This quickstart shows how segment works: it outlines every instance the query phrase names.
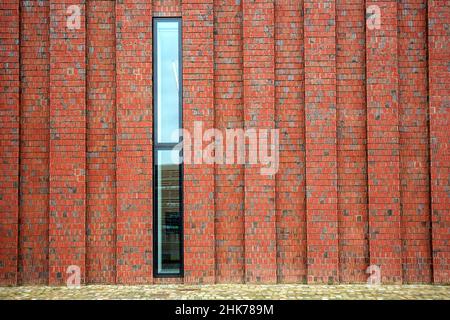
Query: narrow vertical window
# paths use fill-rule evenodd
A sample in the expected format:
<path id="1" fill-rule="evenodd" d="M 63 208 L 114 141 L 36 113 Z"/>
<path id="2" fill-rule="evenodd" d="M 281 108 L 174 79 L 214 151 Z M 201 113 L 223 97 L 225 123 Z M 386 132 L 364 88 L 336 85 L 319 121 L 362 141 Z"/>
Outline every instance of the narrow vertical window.
<path id="1" fill-rule="evenodd" d="M 154 146 L 153 150 L 154 168 L 154 212 L 154 241 L 153 245 L 154 251 L 154 276 L 181 276 L 183 272 L 183 232 L 182 179 L 182 168 L 180 164 L 178 151 L 173 151 L 175 145 L 179 143 L 178 135 L 172 134 L 182 127 L 182 95 L 181 18 L 153 18 L 153 92 Z"/>

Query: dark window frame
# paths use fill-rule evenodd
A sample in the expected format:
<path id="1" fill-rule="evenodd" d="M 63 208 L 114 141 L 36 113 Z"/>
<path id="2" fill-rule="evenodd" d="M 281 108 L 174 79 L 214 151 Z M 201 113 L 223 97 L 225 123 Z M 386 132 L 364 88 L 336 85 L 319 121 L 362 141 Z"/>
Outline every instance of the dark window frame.
<path id="1" fill-rule="evenodd" d="M 153 161 L 152 165 L 153 173 L 153 263 L 153 276 L 156 278 L 172 278 L 184 276 L 184 197 L 183 199 L 184 190 L 183 183 L 184 185 L 183 175 L 184 177 L 183 163 L 179 164 L 179 188 L 180 192 L 179 199 L 179 206 L 181 215 L 180 222 L 180 265 L 179 272 L 175 273 L 159 273 L 158 268 L 159 261 L 158 254 L 158 240 L 159 236 L 157 227 L 159 218 L 158 211 L 158 158 L 158 151 L 167 150 L 172 150 L 182 139 L 177 142 L 171 143 L 162 143 L 158 142 L 158 118 L 157 107 L 155 103 L 157 100 L 158 85 L 156 80 L 157 78 L 157 70 L 156 66 L 157 60 L 157 28 L 156 26 L 158 21 L 175 21 L 178 23 L 179 37 L 179 63 L 178 67 L 179 77 L 179 86 L 178 90 L 179 98 L 179 103 L 178 107 L 179 115 L 179 129 L 183 128 L 183 86 L 182 67 L 183 63 L 182 36 L 182 21 L 181 17 L 154 17 L 152 20 L 152 67 L 153 99 L 152 103 L 153 111 L 153 149 L 152 147 Z M 182 157 L 182 151 L 179 156 Z"/>

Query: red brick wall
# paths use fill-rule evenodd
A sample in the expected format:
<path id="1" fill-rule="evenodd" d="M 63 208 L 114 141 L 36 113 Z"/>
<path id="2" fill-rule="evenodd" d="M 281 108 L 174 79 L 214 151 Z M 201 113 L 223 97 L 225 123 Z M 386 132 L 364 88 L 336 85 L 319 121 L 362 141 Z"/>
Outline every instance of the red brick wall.
<path id="1" fill-rule="evenodd" d="M 49 268 L 48 260 L 49 244 L 49 162 L 50 156 L 49 152 L 50 136 L 49 75 L 50 51 L 49 6 L 38 6 L 34 4 L 25 8 L 22 2 L 21 13 L 21 73 L 20 136 L 21 143 L 20 152 L 20 196 L 21 204 L 19 208 L 20 219 L 19 230 L 19 253 L 20 257 L 18 267 L 18 283 L 36 283 L 43 284 L 47 283 Z"/>
<path id="2" fill-rule="evenodd" d="M 449 183 L 450 168 L 449 145 L 449 123 L 450 113 L 449 108 L 450 104 L 449 93 L 450 82 L 449 57 L 449 31 L 446 26 L 450 16 L 450 3 L 446 1 L 428 1 L 428 21 L 427 25 L 428 45 L 428 94 L 429 138 L 429 156 L 431 195 L 431 207 L 433 278 L 435 283 L 448 283 L 450 276 L 450 228 Z"/>
<path id="3" fill-rule="evenodd" d="M 334 283 L 338 282 L 338 267 L 339 263 L 338 248 L 337 177 L 336 80 L 336 1 L 327 1 L 322 3 L 312 0 L 304 0 L 304 11 L 305 107 L 306 178 L 307 242 L 307 258 L 308 282 Z"/>
<path id="4" fill-rule="evenodd" d="M 368 241 L 367 175 L 366 142 L 367 135 L 366 124 L 367 117 L 366 102 L 365 69 L 366 64 L 365 39 L 365 24 L 360 22 L 364 20 L 365 12 L 365 2 L 361 0 L 349 0 L 336 2 L 336 49 L 336 70 L 337 74 L 336 91 L 337 112 L 336 116 L 337 126 L 338 197 L 339 251 L 339 280 L 344 283 L 356 281 L 363 281 L 367 278 L 366 269 L 369 262 Z"/>
<path id="5" fill-rule="evenodd" d="M 16 284 L 18 279 L 17 273 L 18 269 L 18 254 L 19 242 L 18 238 L 19 220 L 19 151 L 20 135 L 19 131 L 20 125 L 20 68 L 20 29 L 19 0 L 14 0 L 2 1 L 0 12 L 2 29 L 1 34 L 0 52 L 1 60 L 1 74 L 0 81 L 1 85 L 0 98 L 0 115 L 1 119 L 0 134 L 1 147 L 0 202 L 0 283 L 7 285 Z"/>
<path id="6" fill-rule="evenodd" d="M 392 282 L 402 282 L 402 247 L 400 229 L 401 206 L 400 181 L 399 111 L 399 78 L 398 67 L 397 0 L 390 1 L 366 1 L 366 6 L 379 5 L 382 15 L 381 27 L 366 31 L 366 76 L 367 128 L 368 200 L 370 264 L 380 265 L 383 279 Z"/>
<path id="7" fill-rule="evenodd" d="M 241 1 L 229 0 L 119 0 L 115 1 L 53 0 L 28 1 L 2 0 L 0 12 L 0 285 L 64 284 L 68 265 L 80 265 L 83 283 L 112 283 L 127 284 L 176 282 L 197 283 L 343 283 L 366 282 L 366 268 L 371 264 L 380 265 L 383 283 L 450 283 L 449 94 L 450 33 L 445 27 L 450 19 L 450 1 L 274 0 Z M 185 165 L 184 178 L 184 259 L 185 279 L 154 279 L 152 243 L 152 16 L 178 16 L 183 18 L 183 127 L 192 130 L 195 121 L 203 121 L 203 128 L 278 128 L 280 132 L 280 161 L 277 175 L 261 176 L 258 165 L 233 165 L 219 164 Z M 81 7 L 81 28 L 72 31 L 66 27 L 68 5 Z M 366 8 L 373 4 L 380 6 L 381 26 L 374 29 L 366 26 Z"/>
<path id="8" fill-rule="evenodd" d="M 242 41 L 242 17 L 240 4 L 233 0 L 215 0 L 214 5 L 214 27 L 216 31 L 214 35 L 214 87 L 215 127 L 221 130 L 229 128 L 243 128 L 244 123 L 243 112 L 243 71 L 242 66 L 243 62 Z M 215 221 L 216 279 L 218 283 L 230 281 L 240 283 L 244 281 L 244 265 L 245 261 L 244 244 L 244 168 L 240 165 L 227 165 L 217 164 L 215 168 Z"/>
<path id="9" fill-rule="evenodd" d="M 244 128 L 273 128 L 275 123 L 275 92 L 274 87 L 275 73 L 275 47 L 274 34 L 275 10 L 273 1 L 265 0 L 257 0 L 253 2 L 244 1 L 242 5 L 243 23 L 243 84 Z M 244 199 L 245 277 L 245 281 L 249 283 L 259 282 L 274 283 L 277 279 L 276 256 L 276 226 L 275 203 L 276 185 L 274 176 L 260 176 L 260 165 L 249 164 L 245 166 L 244 175 Z"/>
<path id="10" fill-rule="evenodd" d="M 182 1 L 181 10 L 183 19 L 182 24 L 183 46 L 182 50 L 183 60 L 183 127 L 193 133 L 194 127 L 194 121 L 202 121 L 204 131 L 215 126 L 214 101 L 214 39 L 213 35 L 214 21 L 213 0 L 207 0 L 199 1 L 193 0 Z M 214 191 L 214 164 L 193 164 L 184 167 L 184 267 L 186 283 L 213 283 L 215 279 L 215 221 L 214 210 L 215 206 Z"/>
<path id="11" fill-rule="evenodd" d="M 398 42 L 399 100 L 400 150 L 400 177 L 402 202 L 401 227 L 401 237 L 403 242 L 402 261 L 404 282 L 430 282 L 432 277 L 431 242 L 430 228 L 431 224 L 429 182 L 429 165 L 428 161 L 429 153 L 428 146 L 427 97 L 428 93 L 427 82 L 427 34 L 425 30 L 427 23 L 427 8 L 422 2 L 410 3 L 401 2 L 398 6 L 398 23 L 399 29 Z"/>
<path id="12" fill-rule="evenodd" d="M 152 28 L 151 18 L 152 12 L 152 6 L 149 1 L 141 0 L 117 1 L 115 8 L 116 44 L 116 147 L 116 282 L 120 284 L 143 283 L 148 283 L 152 281 L 152 266 L 153 262 L 152 249 L 152 146 L 151 140 L 152 134 L 152 85 L 151 81 L 152 67 L 152 52 L 151 48 Z"/>
<path id="13" fill-rule="evenodd" d="M 86 94 L 87 112 L 87 145 L 86 154 L 87 176 L 86 235 L 86 281 L 90 283 L 115 282 L 116 237 L 116 190 L 115 186 L 116 172 L 116 108 L 116 87 L 111 85 L 115 80 L 116 51 L 115 46 L 115 6 L 113 1 L 99 1 L 86 2 L 87 38 L 87 58 L 86 62 L 87 90 Z"/>
<path id="14" fill-rule="evenodd" d="M 306 262 L 306 218 L 305 177 L 305 143 L 304 84 L 303 11 L 298 9 L 302 7 L 303 1 L 279 1 L 275 3 L 275 100 L 276 108 L 275 113 L 276 125 L 280 132 L 280 160 L 279 169 L 276 179 L 276 218 L 277 240 L 277 276 L 279 282 L 302 282 L 306 280 L 307 267 Z"/>
<path id="15" fill-rule="evenodd" d="M 81 269 L 81 276 L 85 279 L 86 247 L 86 140 L 86 33 L 85 8 L 84 1 L 70 1 L 58 0 L 49 2 L 50 10 L 50 79 L 49 83 L 50 105 L 49 195 L 49 284 L 56 284 L 64 283 L 66 269 L 68 265 L 78 265 Z M 79 30 L 67 30 L 66 9 L 69 3 L 77 5 L 81 8 L 81 25 Z"/>

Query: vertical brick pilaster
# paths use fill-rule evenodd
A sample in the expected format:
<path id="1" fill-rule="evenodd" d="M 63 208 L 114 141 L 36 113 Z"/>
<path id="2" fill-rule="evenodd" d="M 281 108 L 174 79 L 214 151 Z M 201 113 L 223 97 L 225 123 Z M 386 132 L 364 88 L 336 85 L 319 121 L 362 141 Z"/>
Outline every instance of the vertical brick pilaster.
<path id="1" fill-rule="evenodd" d="M 274 35 L 274 1 L 262 0 L 257 0 L 253 2 L 247 1 L 243 2 L 243 72 L 244 100 L 244 113 L 245 129 L 271 129 L 275 127 L 275 101 L 274 82 L 275 78 L 274 71 L 275 66 L 274 57 L 275 50 Z M 245 274 L 246 283 L 275 283 L 277 279 L 276 252 L 276 233 L 275 190 L 276 184 L 275 175 L 261 175 L 262 164 L 246 164 L 245 169 Z M 247 149 L 257 147 L 249 145 Z"/>
<path id="2" fill-rule="evenodd" d="M 139 284 L 152 282 L 153 259 L 152 254 L 152 82 L 152 2 L 145 0 L 125 0 L 116 2 L 116 118 L 116 174 L 117 196 L 116 213 L 116 254 L 117 272 L 116 281 L 120 284 Z"/>
<path id="3" fill-rule="evenodd" d="M 449 156 L 449 140 L 450 102 L 449 98 L 450 86 L 450 73 L 448 68 L 450 57 L 448 46 L 450 42 L 450 36 L 448 28 L 448 23 L 450 19 L 450 6 L 448 1 L 428 0 L 428 59 L 429 77 L 428 81 L 429 87 L 429 119 L 431 182 L 432 238 L 433 258 L 433 279 L 436 284 L 450 283 L 450 210 L 449 169 L 450 165 Z"/>
<path id="4" fill-rule="evenodd" d="M 1 68 L 0 79 L 0 142 L 1 150 L 0 157 L 0 237 L 0 285 L 17 285 L 18 241 L 19 189 L 19 140 L 20 86 L 19 65 L 20 19 L 19 0 L 3 0 L 0 5 L 1 40 L 0 47 L 0 64 Z"/>
<path id="5" fill-rule="evenodd" d="M 366 1 L 366 9 L 375 4 L 380 8 L 381 16 L 381 23 L 379 27 L 372 28 L 366 27 L 366 61 L 367 83 L 367 117 L 368 161 L 369 218 L 370 264 L 381 266 L 382 283 L 402 283 L 402 272 L 401 265 L 402 261 L 400 223 L 401 216 L 400 211 L 399 150 L 398 105 L 398 64 L 397 17 L 397 1 Z"/>
<path id="6" fill-rule="evenodd" d="M 399 44 L 399 114 L 400 136 L 400 165 L 402 213 L 403 271 L 403 279 L 405 283 L 430 283 L 432 278 L 431 269 L 431 243 L 430 222 L 429 183 L 427 105 L 427 88 L 426 1 L 417 1 L 409 0 L 398 2 Z"/>
<path id="7" fill-rule="evenodd" d="M 202 121 L 203 131 L 214 126 L 214 82 L 213 15 L 213 0 L 199 2 L 195 0 L 183 0 L 182 5 L 183 23 L 183 127 L 188 130 L 193 137 L 194 131 L 194 121 Z M 204 164 L 185 164 L 184 169 L 184 267 L 186 283 L 215 283 L 215 250 L 214 209 L 214 164 Z M 192 153 L 203 152 L 194 148 Z M 211 142 L 205 141 L 203 147 Z"/>
<path id="8" fill-rule="evenodd" d="M 215 24 L 214 49 L 215 54 L 214 63 L 215 68 L 214 93 L 215 127 L 224 133 L 226 129 L 243 128 L 242 81 L 242 5 L 234 0 L 214 0 L 214 7 Z M 217 164 L 215 170 L 215 229 L 216 251 L 216 279 L 217 283 L 226 282 L 240 283 L 244 281 L 244 168 L 242 164 Z"/>
<path id="9" fill-rule="evenodd" d="M 365 282 L 368 276 L 365 272 L 368 265 L 368 236 L 367 187 L 366 130 L 365 61 L 365 6 L 363 0 L 336 0 L 336 33 L 337 37 L 336 64 L 337 126 L 338 195 L 339 239 L 339 273 L 341 283 Z"/>
<path id="10" fill-rule="evenodd" d="M 306 282 L 306 256 L 305 163 L 304 102 L 304 70 L 303 21 L 303 0 L 292 1 L 286 0 L 275 1 L 275 103 L 277 127 L 280 131 L 280 163 L 276 181 L 277 251 L 277 266 L 278 282 L 285 283 Z"/>
<path id="11" fill-rule="evenodd" d="M 53 285 L 65 283 L 67 267 L 71 265 L 78 265 L 81 269 L 82 282 L 85 282 L 85 212 L 86 200 L 85 180 L 86 162 L 86 119 L 85 90 L 86 86 L 85 75 L 85 1 L 51 0 L 50 5 L 50 150 L 49 247 L 49 283 Z M 67 20 L 70 15 L 66 11 L 70 5 L 77 5 L 80 10 L 80 25 L 72 30 L 67 27 Z"/>
<path id="12" fill-rule="evenodd" d="M 87 37 L 87 64 L 86 68 L 87 78 L 87 174 L 87 192 L 86 227 L 87 231 L 86 248 L 86 283 L 115 283 L 115 235 L 116 200 L 115 179 L 115 136 L 116 132 L 115 123 L 115 20 L 115 1 L 92 0 L 86 3 Z"/>
<path id="13" fill-rule="evenodd" d="M 336 134 L 336 48 L 335 1 L 320 2 L 309 0 L 305 0 L 304 11 L 305 64 L 306 165 L 307 221 L 308 283 L 338 283 L 338 227 L 337 204 L 337 169 Z"/>
<path id="14" fill-rule="evenodd" d="M 21 0 L 21 131 L 20 166 L 20 192 L 21 202 L 20 206 L 19 247 L 19 284 L 47 284 L 48 278 L 48 242 L 49 176 L 49 34 L 49 0 L 27 2 Z"/>

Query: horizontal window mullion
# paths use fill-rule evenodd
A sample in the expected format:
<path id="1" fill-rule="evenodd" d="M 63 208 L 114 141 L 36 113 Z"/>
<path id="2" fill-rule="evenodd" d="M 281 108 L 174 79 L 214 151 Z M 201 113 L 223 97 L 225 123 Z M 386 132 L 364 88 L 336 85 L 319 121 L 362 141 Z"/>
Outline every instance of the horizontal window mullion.
<path id="1" fill-rule="evenodd" d="M 155 150 L 159 149 L 163 150 L 174 149 L 177 145 L 177 143 L 156 143 L 154 144 L 154 148 Z"/>

